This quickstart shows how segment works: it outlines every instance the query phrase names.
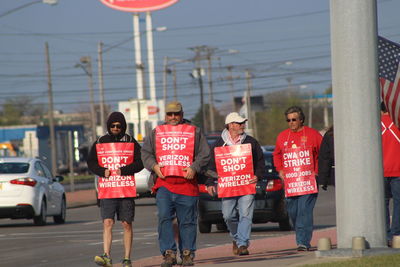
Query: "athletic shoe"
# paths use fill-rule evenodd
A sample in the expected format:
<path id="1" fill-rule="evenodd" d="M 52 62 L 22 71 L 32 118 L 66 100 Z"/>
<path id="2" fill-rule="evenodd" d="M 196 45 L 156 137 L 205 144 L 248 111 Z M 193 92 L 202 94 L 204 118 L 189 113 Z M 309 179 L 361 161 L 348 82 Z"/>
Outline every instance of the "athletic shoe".
<path id="1" fill-rule="evenodd" d="M 238 250 L 238 255 L 241 256 L 245 255 L 249 255 L 249 250 L 248 252 L 247 246 L 240 246 Z"/>
<path id="2" fill-rule="evenodd" d="M 234 243 L 232 245 L 232 249 L 233 255 L 238 255 L 239 253 L 239 251 L 236 241 L 231 242 Z"/>
<path id="3" fill-rule="evenodd" d="M 105 267 L 112 267 L 112 261 L 110 257 L 108 255 L 104 254 L 100 256 L 95 256 L 94 260 L 97 265 Z"/>
<path id="4" fill-rule="evenodd" d="M 185 266 L 192 266 L 194 265 L 193 260 L 193 254 L 189 251 L 191 250 L 184 250 L 182 254 L 182 264 L 180 265 Z"/>
<path id="5" fill-rule="evenodd" d="M 304 245 L 299 245 L 297 249 L 297 251 L 307 251 L 310 249 L 308 248 Z"/>
<path id="6" fill-rule="evenodd" d="M 164 256 L 164 261 L 161 265 L 161 267 L 171 267 L 177 263 L 176 260 L 176 253 L 174 251 L 170 250 L 166 250 Z"/>

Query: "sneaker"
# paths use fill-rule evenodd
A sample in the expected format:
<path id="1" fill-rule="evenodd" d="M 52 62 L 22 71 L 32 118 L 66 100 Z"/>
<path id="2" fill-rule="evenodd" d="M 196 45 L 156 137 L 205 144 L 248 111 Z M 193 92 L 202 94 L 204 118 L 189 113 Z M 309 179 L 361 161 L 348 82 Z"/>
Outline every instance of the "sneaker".
<path id="1" fill-rule="evenodd" d="M 110 257 L 108 255 L 104 254 L 100 256 L 95 256 L 94 260 L 97 265 L 105 267 L 112 267 L 112 261 Z"/>
<path id="2" fill-rule="evenodd" d="M 247 246 L 240 246 L 238 250 L 238 255 L 241 256 L 245 255 L 249 255 L 249 250 L 248 252 Z"/>
<path id="3" fill-rule="evenodd" d="M 180 265 L 185 266 L 192 266 L 194 265 L 193 260 L 193 255 L 190 250 L 184 250 L 182 254 L 182 264 Z"/>
<path id="4" fill-rule="evenodd" d="M 238 255 L 239 253 L 239 251 L 236 241 L 231 242 L 234 243 L 232 245 L 232 249 L 233 255 Z"/>
<path id="5" fill-rule="evenodd" d="M 132 264 L 130 259 L 123 259 L 122 262 L 122 267 L 132 267 Z"/>
<path id="6" fill-rule="evenodd" d="M 310 249 L 308 248 L 304 245 L 299 245 L 297 249 L 297 251 L 307 251 Z"/>
<path id="7" fill-rule="evenodd" d="M 164 261 L 161 265 L 161 267 L 171 267 L 177 263 L 176 260 L 176 253 L 174 251 L 170 250 L 166 250 L 164 254 Z"/>

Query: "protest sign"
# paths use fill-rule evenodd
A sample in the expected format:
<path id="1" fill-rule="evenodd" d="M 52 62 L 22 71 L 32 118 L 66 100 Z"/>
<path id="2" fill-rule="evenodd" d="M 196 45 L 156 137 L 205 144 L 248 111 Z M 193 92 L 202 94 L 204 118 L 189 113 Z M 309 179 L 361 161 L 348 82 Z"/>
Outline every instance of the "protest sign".
<path id="1" fill-rule="evenodd" d="M 180 124 L 178 125 L 161 125 L 157 127 L 155 136 L 156 142 L 156 158 L 158 163 L 161 167 L 161 171 L 165 177 L 172 176 L 179 177 L 183 177 L 187 174 L 182 170 L 185 168 L 190 167 L 193 161 L 195 137 L 195 127 L 187 124 Z"/>
<path id="2" fill-rule="evenodd" d="M 247 195 L 256 193 L 255 184 L 250 184 L 248 181 L 254 177 L 253 162 L 251 144 L 242 144 L 238 145 L 218 147 L 214 148 L 216 167 L 219 178 L 218 179 L 218 197 L 229 197 Z"/>
<path id="3" fill-rule="evenodd" d="M 308 147 L 297 147 L 295 148 L 285 148 L 283 155 L 283 165 L 284 177 L 285 193 L 286 197 L 289 197 L 317 193 L 318 190 L 315 177 L 314 164 L 312 149 Z"/>
<path id="4" fill-rule="evenodd" d="M 134 176 L 121 176 L 116 174 L 116 170 L 122 167 L 133 163 L 134 157 L 134 143 L 124 143 L 100 143 L 96 145 L 97 154 L 99 165 L 110 170 L 110 176 L 107 178 L 99 177 L 98 182 L 98 199 L 113 198 L 119 198 L 136 197 L 136 186 Z"/>

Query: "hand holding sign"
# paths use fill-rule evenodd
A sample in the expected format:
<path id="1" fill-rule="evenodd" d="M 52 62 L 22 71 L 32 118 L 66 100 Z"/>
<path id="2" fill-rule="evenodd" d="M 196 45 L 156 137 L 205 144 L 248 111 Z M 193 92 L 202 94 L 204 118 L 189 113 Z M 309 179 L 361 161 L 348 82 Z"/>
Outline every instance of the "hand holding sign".
<path id="1" fill-rule="evenodd" d="M 153 170 L 157 176 L 158 177 L 162 179 L 165 179 L 165 177 L 161 171 L 161 166 L 159 164 L 155 164 L 153 167 Z"/>
<path id="2" fill-rule="evenodd" d="M 279 176 L 281 180 L 284 180 L 284 171 L 282 170 L 279 171 Z"/>
<path id="3" fill-rule="evenodd" d="M 216 190 L 215 186 L 207 186 L 207 188 L 206 188 L 209 195 L 213 197 L 216 195 Z"/>
<path id="4" fill-rule="evenodd" d="M 249 179 L 249 183 L 252 184 L 257 183 L 258 179 L 258 177 L 256 176 L 252 177 L 254 178 Z"/>
<path id="5" fill-rule="evenodd" d="M 194 178 L 194 177 L 196 173 L 196 171 L 190 167 L 186 167 L 188 168 L 183 168 L 183 171 L 187 173 L 184 176 L 184 178 L 189 179 L 189 180 Z"/>
<path id="6" fill-rule="evenodd" d="M 111 170 L 107 169 L 105 171 L 104 177 L 107 178 L 110 176 L 110 171 Z"/>

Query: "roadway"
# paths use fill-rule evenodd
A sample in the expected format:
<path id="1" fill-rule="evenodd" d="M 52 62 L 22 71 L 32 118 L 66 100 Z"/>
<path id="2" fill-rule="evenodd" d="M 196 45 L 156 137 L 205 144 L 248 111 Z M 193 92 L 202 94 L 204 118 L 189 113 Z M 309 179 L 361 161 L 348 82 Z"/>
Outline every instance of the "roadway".
<path id="1" fill-rule="evenodd" d="M 102 227 L 99 217 L 99 209 L 95 206 L 67 209 L 67 222 L 62 225 L 55 225 L 49 216 L 48 225 L 41 227 L 33 226 L 32 220 L 14 220 L 4 219 L 0 220 L 0 255 L 2 255 L 1 266 L 28 266 L 32 267 L 41 266 L 63 266 L 61 265 L 80 267 L 92 265 L 93 256 L 102 253 Z M 132 259 L 136 260 L 159 255 L 157 239 L 157 219 L 156 208 L 154 198 L 137 199 L 136 214 L 134 225 L 134 241 Z M 329 191 L 320 193 L 314 213 L 316 228 L 324 228 L 334 226 L 335 222 L 334 192 L 330 186 Z M 213 225 L 212 233 L 208 234 L 198 234 L 198 248 L 205 248 L 230 243 L 227 232 L 218 232 Z M 280 232 L 277 223 L 253 225 L 252 238 L 257 239 L 285 235 L 293 232 Z M 118 223 L 114 231 L 114 236 L 112 256 L 115 263 L 119 262 L 123 255 L 122 229 Z"/>

